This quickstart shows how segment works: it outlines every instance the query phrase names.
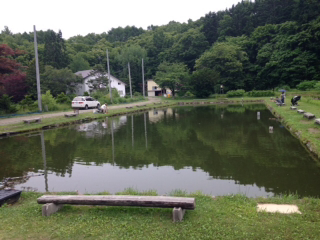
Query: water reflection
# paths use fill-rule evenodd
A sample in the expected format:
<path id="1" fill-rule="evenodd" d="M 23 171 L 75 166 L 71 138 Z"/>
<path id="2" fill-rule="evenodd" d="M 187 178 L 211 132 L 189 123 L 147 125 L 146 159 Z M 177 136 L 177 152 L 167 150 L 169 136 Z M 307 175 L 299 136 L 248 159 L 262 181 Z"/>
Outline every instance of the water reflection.
<path id="1" fill-rule="evenodd" d="M 145 113 L 106 119 L 60 129 L 51 130 L 30 136 L 19 136 L 0 140 L 0 178 L 29 176 L 33 173 L 35 177 L 23 178 L 23 181 L 14 183 L 17 188 L 35 187 L 40 191 L 76 191 L 93 193 L 103 191 L 117 192 L 129 187 L 134 187 L 140 190 L 156 189 L 161 194 L 167 193 L 174 189 L 193 191 L 200 190 L 207 194 L 220 195 L 231 193 L 243 193 L 249 196 L 262 196 L 287 193 L 297 193 L 303 196 L 318 196 L 320 192 L 317 183 L 320 179 L 319 169 L 297 139 L 293 138 L 279 123 L 269 120 L 272 116 L 264 105 L 212 106 L 172 108 L 149 111 Z M 269 134 L 269 127 L 272 123 L 274 130 L 273 134 Z M 45 176 L 38 176 L 39 172 Z M 260 111 L 260 120 L 257 118 Z"/>

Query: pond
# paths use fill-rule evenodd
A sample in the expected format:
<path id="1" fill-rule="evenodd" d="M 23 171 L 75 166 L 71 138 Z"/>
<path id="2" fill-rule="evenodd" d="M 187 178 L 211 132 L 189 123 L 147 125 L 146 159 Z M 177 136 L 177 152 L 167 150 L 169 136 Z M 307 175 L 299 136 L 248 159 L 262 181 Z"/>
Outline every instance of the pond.
<path id="1" fill-rule="evenodd" d="M 0 139 L 0 179 L 17 177 L 10 181 L 16 189 L 57 192 L 62 191 L 78 191 L 82 193 L 96 193 L 105 191 L 116 193 L 130 187 L 140 191 L 155 190 L 160 194 L 166 194 L 178 189 L 190 192 L 201 191 L 206 194 L 218 195 L 235 194 L 244 194 L 250 197 L 295 193 L 301 196 L 320 196 L 320 169 L 316 162 L 301 144 L 280 123 L 273 120 L 273 116 L 263 104 L 244 105 L 181 107 L 154 110 L 143 113 L 112 118 L 57 129 Z M 269 126 L 273 126 L 273 131 L 269 132 Z"/>

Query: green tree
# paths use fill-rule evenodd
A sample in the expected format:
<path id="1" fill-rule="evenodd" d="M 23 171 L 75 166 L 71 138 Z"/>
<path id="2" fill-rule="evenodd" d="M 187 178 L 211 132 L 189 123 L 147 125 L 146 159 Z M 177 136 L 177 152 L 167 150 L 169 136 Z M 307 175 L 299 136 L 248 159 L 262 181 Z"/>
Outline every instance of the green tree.
<path id="1" fill-rule="evenodd" d="M 102 64 L 98 64 L 94 66 L 94 69 L 93 69 L 88 77 L 89 78 L 88 83 L 90 90 L 91 91 L 102 89 L 106 89 L 108 92 L 108 83 L 109 85 L 108 77 L 108 73 Z M 94 78 L 90 78 L 91 77 L 95 77 Z"/>
<path id="2" fill-rule="evenodd" d="M 211 69 L 215 71 L 220 74 L 220 79 L 219 84 L 223 84 L 227 90 L 238 89 L 244 87 L 244 66 L 248 60 L 247 55 L 240 45 L 235 43 L 234 39 L 230 39 L 226 42 L 221 42 L 216 43 L 207 51 L 196 61 L 196 69 L 198 70 L 203 68 L 207 68 Z"/>
<path id="3" fill-rule="evenodd" d="M 173 98 L 175 95 L 176 91 L 180 89 L 182 86 L 187 84 L 189 77 L 189 73 L 187 68 L 185 64 L 179 63 L 174 63 L 162 62 L 158 67 L 158 71 L 156 72 L 155 81 L 160 87 L 165 88 L 169 88 L 172 92 Z"/>
<path id="4" fill-rule="evenodd" d="M 56 33 L 52 30 L 48 30 L 45 35 L 45 39 L 44 54 L 43 58 L 45 66 L 46 65 L 50 65 L 58 69 L 64 68 L 68 66 L 69 62 L 69 60 L 68 56 L 66 52 L 65 40 L 62 37 L 62 33 L 59 29 L 59 33 Z"/>
<path id="5" fill-rule="evenodd" d="M 73 57 L 71 62 L 70 64 L 70 68 L 74 73 L 80 71 L 85 70 L 89 70 L 90 68 L 89 62 L 87 61 L 82 57 L 77 54 L 77 55 Z"/>
<path id="6" fill-rule="evenodd" d="M 45 70 L 41 77 L 42 81 L 42 89 L 45 90 L 50 90 L 53 96 L 56 96 L 62 92 L 74 92 L 75 89 L 77 84 L 82 82 L 83 80 L 82 78 L 74 74 L 71 70 L 67 68 L 61 69 L 56 69 L 51 66 L 45 66 Z"/>
<path id="7" fill-rule="evenodd" d="M 192 88 L 195 95 L 200 98 L 205 98 L 210 96 L 210 94 L 214 93 L 214 87 L 219 81 L 219 74 L 215 71 L 208 68 L 203 68 L 194 72 L 193 73 L 191 77 L 190 85 Z"/>
<path id="8" fill-rule="evenodd" d="M 197 29 L 189 29 L 187 32 L 183 33 L 180 39 L 174 44 L 170 50 L 170 51 L 172 55 L 172 61 L 178 61 L 183 63 L 186 64 L 191 71 L 194 69 L 195 62 L 198 57 L 209 47 L 209 44 L 204 34 Z"/>
<path id="9" fill-rule="evenodd" d="M 138 45 L 130 45 L 132 46 L 127 46 L 123 48 L 117 58 L 117 60 L 121 63 L 122 67 L 125 71 L 126 76 L 128 76 L 127 65 L 129 62 L 130 64 L 131 74 L 131 78 L 133 91 L 137 91 L 141 92 L 143 91 L 142 86 L 142 58 L 144 58 L 144 62 L 146 63 L 148 61 L 146 57 L 147 53 L 145 49 Z"/>

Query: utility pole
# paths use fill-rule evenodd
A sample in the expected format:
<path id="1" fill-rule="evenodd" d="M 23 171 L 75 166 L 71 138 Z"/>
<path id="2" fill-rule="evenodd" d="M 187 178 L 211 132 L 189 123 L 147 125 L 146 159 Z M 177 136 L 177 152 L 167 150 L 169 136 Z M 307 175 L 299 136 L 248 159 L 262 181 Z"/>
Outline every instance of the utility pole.
<path id="1" fill-rule="evenodd" d="M 142 75 L 143 89 L 143 97 L 145 97 L 145 91 L 144 76 L 144 62 L 142 57 Z"/>
<path id="2" fill-rule="evenodd" d="M 111 103 L 113 103 L 112 98 L 112 92 L 111 81 L 110 72 L 109 61 L 108 48 L 106 51 L 107 57 L 107 61 L 108 73 L 109 87 L 110 97 Z"/>
<path id="3" fill-rule="evenodd" d="M 34 47 L 35 51 L 36 67 L 36 73 L 37 87 L 38 103 L 38 107 L 40 112 L 42 112 L 42 100 L 41 96 L 40 79 L 39 69 L 38 54 L 37 38 L 36 35 L 36 28 L 34 24 Z"/>
<path id="4" fill-rule="evenodd" d="M 132 99 L 132 92 L 131 79 L 130 67 L 130 63 L 128 61 L 128 67 L 129 77 L 130 91 L 130 95 Z"/>

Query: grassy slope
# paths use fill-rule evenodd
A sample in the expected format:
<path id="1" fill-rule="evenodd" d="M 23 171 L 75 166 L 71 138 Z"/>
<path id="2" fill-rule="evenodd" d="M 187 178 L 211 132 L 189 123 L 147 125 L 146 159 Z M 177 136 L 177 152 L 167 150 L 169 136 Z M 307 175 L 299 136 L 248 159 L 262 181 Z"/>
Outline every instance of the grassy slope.
<path id="1" fill-rule="evenodd" d="M 53 238 L 66 239 L 70 238 L 74 239 L 91 238 L 97 239 L 101 238 L 106 239 L 234 239 L 317 239 L 320 235 L 320 199 L 297 199 L 293 196 L 280 198 L 260 199 L 252 199 L 239 195 L 214 198 L 200 194 L 186 195 L 180 192 L 179 196 L 191 196 L 196 197 L 196 211 L 187 211 L 183 223 L 172 223 L 172 209 L 139 208 L 127 207 L 100 207 L 66 206 L 57 213 L 47 218 L 41 216 L 41 206 L 36 203 L 36 198 L 42 195 L 38 193 L 23 193 L 21 199 L 16 205 L 0 207 L 0 239 L 49 239 Z M 298 205 L 302 215 L 296 214 L 289 215 L 264 213 L 256 213 L 256 202 L 293 203 Z M 135 194 L 132 190 L 128 193 Z M 144 194 L 151 195 L 148 192 Z"/>
<path id="2" fill-rule="evenodd" d="M 300 140 L 304 143 L 309 145 L 314 153 L 320 157 L 320 125 L 315 124 L 314 120 L 308 120 L 302 116 L 304 115 L 299 113 L 295 110 L 290 110 L 289 98 L 287 100 L 287 106 L 277 107 L 274 103 L 269 100 L 266 102 L 268 106 L 272 106 L 272 112 L 281 117 L 285 125 L 293 132 L 300 135 Z M 301 109 L 307 112 L 313 113 L 316 117 L 320 118 L 320 100 L 303 100 L 299 102 L 297 109 Z"/>

